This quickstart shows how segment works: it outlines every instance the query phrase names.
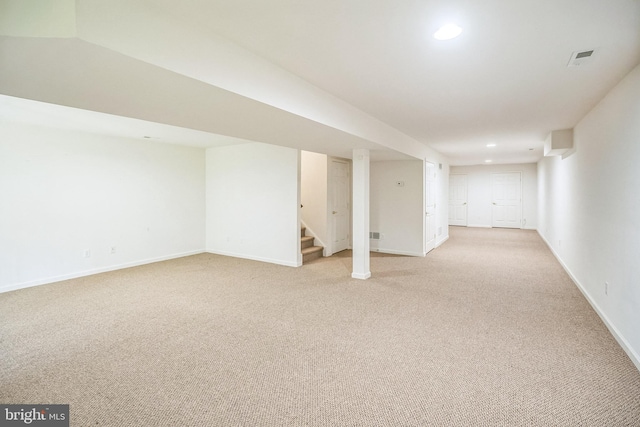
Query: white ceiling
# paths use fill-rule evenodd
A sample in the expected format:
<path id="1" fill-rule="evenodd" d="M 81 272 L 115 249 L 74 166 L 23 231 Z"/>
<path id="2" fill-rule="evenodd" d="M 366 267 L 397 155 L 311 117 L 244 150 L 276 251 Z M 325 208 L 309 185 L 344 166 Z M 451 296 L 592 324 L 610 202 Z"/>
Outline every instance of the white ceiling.
<path id="1" fill-rule="evenodd" d="M 120 14 L 135 13 L 141 28 L 145 26 L 144 10 L 176 19 L 203 35 L 200 48 L 206 48 L 207 35 L 220 36 L 282 68 L 445 155 L 453 165 L 478 164 L 490 159 L 495 163 L 536 162 L 541 156 L 544 137 L 552 130 L 572 127 L 625 75 L 640 62 L 640 0 L 486 0 L 482 1 L 428 0 L 417 1 L 377 0 L 232 0 L 131 0 L 120 4 Z M 440 24 L 452 19 L 465 30 L 459 38 L 442 43 L 430 37 Z M 594 57 L 582 67 L 567 68 L 572 52 L 595 49 Z M 78 0 L 84 10 L 100 5 L 94 0 Z M 163 45 L 153 46 L 154 54 L 162 56 Z M 191 46 L 181 46 L 187 56 Z M 485 146 L 492 142 L 498 144 L 494 149 Z M 113 28 L 113 38 L 117 37 L 118 28 Z"/>
<path id="2" fill-rule="evenodd" d="M 227 136 L 154 122 L 70 107 L 9 96 L 0 95 L 0 117 L 9 122 L 28 125 L 36 125 L 65 130 L 71 130 L 88 133 L 99 134 L 117 137 L 139 139 L 147 139 L 157 142 L 205 148 L 251 142 L 246 140 Z"/>
<path id="3" fill-rule="evenodd" d="M 408 1 L 386 0 L 274 0 L 267 2 L 248 0 L 223 1 L 217 0 L 154 0 L 150 2 L 187 21 L 201 25 L 237 43 L 350 103 L 448 156 L 452 163 L 463 164 L 481 163 L 489 156 L 496 162 L 531 162 L 540 159 L 544 137 L 552 130 L 573 127 L 610 89 L 640 61 L 640 2 L 636 0 L 495 0 L 473 1 L 437 0 Z M 440 43 L 430 36 L 444 21 L 456 21 L 464 30 L 460 38 Z M 566 68 L 572 52 L 596 48 L 592 62 L 577 68 Z M 489 152 L 485 145 L 491 141 L 498 146 Z"/>

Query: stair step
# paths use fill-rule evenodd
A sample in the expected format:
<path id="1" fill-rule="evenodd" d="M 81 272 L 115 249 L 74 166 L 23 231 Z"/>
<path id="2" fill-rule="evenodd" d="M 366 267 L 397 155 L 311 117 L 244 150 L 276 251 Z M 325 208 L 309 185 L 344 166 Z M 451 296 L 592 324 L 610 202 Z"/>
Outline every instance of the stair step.
<path id="1" fill-rule="evenodd" d="M 301 249 L 306 249 L 304 248 L 312 247 L 314 242 L 314 237 L 312 236 L 304 236 L 302 237 L 301 238 Z"/>
<path id="2" fill-rule="evenodd" d="M 301 226 L 301 249 L 303 264 L 322 257 L 324 248 L 321 246 L 313 246 L 315 240 L 314 236 L 306 236 L 306 227 Z"/>
<path id="3" fill-rule="evenodd" d="M 322 257 L 323 251 L 323 247 L 321 246 L 312 246 L 304 249 L 302 249 L 303 263 L 304 264 L 305 263 Z"/>

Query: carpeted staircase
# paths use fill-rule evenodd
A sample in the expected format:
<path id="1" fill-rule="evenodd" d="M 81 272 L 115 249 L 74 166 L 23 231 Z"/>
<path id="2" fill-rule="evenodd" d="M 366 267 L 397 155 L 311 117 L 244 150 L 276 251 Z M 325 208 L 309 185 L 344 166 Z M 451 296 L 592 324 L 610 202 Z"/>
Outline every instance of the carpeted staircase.
<path id="1" fill-rule="evenodd" d="M 314 246 L 314 236 L 306 236 L 306 227 L 301 227 L 301 252 L 303 256 L 303 264 L 307 263 L 314 260 L 322 257 L 323 253 L 323 246 Z"/>

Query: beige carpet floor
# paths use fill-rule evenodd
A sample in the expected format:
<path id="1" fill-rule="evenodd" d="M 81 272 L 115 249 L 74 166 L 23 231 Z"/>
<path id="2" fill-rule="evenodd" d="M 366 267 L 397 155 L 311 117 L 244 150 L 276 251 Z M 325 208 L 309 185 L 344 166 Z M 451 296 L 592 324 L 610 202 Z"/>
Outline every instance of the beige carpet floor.
<path id="1" fill-rule="evenodd" d="M 424 258 L 374 255 L 371 261 L 372 279 L 365 281 L 350 279 L 351 259 L 348 251 L 298 268 L 294 268 L 205 254 L 0 294 L 0 403 L 69 403 L 72 426 L 640 426 L 640 374 L 535 232 L 518 230 L 451 228 L 451 239 Z"/>

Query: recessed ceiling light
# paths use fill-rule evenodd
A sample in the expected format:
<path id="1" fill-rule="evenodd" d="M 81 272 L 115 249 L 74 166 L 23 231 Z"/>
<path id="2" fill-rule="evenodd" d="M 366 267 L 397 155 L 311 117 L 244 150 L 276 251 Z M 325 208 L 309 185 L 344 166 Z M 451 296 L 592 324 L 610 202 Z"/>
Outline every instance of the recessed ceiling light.
<path id="1" fill-rule="evenodd" d="M 458 36 L 462 33 L 462 28 L 453 23 L 449 23 L 442 26 L 434 33 L 433 37 L 438 40 L 449 40 L 454 38 Z"/>
<path id="2" fill-rule="evenodd" d="M 494 147 L 497 145 L 494 143 L 490 143 L 485 146 L 489 147 Z"/>
<path id="3" fill-rule="evenodd" d="M 491 160 L 485 160 L 485 163 L 489 163 L 493 161 Z"/>

